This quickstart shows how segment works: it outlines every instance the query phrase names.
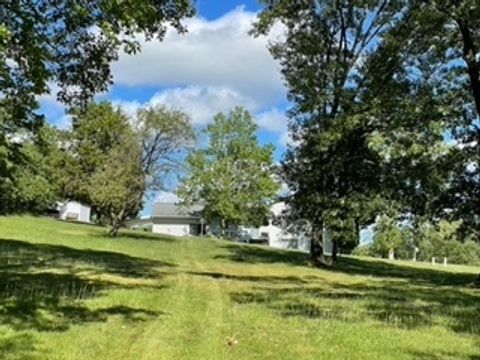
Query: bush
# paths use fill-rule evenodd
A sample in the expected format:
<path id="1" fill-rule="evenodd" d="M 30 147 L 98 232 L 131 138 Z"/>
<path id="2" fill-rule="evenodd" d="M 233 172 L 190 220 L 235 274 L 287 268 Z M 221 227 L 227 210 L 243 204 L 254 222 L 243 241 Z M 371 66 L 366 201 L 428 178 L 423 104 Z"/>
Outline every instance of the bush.
<path id="1" fill-rule="evenodd" d="M 480 245 L 469 239 L 463 242 L 458 237 L 458 231 L 461 225 L 461 221 L 452 222 L 444 221 L 440 221 L 436 226 L 428 222 L 423 224 L 417 229 L 416 240 L 419 250 L 418 259 L 424 261 L 430 261 L 433 256 L 442 260 L 445 256 L 450 263 L 476 265 L 480 264 Z"/>
<path id="2" fill-rule="evenodd" d="M 413 246 L 410 234 L 410 229 L 400 225 L 397 219 L 383 215 L 378 220 L 375 226 L 375 232 L 372 246 L 373 256 L 384 257 L 388 257 L 390 251 L 393 251 L 395 258 L 404 259 L 412 258 L 413 250 Z"/>
<path id="3" fill-rule="evenodd" d="M 357 256 L 375 256 L 372 244 L 367 244 L 363 245 L 359 245 L 355 248 L 353 250 L 351 254 Z"/>

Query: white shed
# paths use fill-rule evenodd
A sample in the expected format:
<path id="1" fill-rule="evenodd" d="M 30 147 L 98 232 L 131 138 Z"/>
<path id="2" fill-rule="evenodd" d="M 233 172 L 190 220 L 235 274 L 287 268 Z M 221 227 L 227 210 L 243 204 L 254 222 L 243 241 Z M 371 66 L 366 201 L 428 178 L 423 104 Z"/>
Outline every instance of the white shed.
<path id="1" fill-rule="evenodd" d="M 66 220 L 82 222 L 88 223 L 90 222 L 91 210 L 90 206 L 74 201 L 70 201 L 63 203 L 59 203 L 59 218 L 62 220 Z"/>

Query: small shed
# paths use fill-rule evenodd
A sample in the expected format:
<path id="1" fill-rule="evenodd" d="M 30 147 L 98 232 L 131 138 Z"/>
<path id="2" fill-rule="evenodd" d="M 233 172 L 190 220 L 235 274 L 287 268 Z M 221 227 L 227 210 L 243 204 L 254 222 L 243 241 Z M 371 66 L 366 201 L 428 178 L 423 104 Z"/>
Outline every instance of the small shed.
<path id="1" fill-rule="evenodd" d="M 86 223 L 90 223 L 91 211 L 91 207 L 87 205 L 74 201 L 69 201 L 64 203 L 59 203 L 59 218 L 62 220 L 83 222 Z"/>

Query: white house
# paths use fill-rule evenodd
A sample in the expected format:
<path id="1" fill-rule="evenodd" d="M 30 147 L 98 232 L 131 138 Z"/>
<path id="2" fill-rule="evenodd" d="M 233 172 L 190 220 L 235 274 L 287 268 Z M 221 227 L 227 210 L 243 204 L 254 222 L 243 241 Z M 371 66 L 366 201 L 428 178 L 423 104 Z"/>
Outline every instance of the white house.
<path id="1" fill-rule="evenodd" d="M 280 218 L 282 217 L 288 209 L 287 205 L 283 202 L 279 202 L 272 205 L 270 210 L 272 215 L 269 220 L 268 225 L 259 228 L 259 232 L 262 234 L 268 234 L 268 242 L 271 247 L 287 249 L 296 249 L 306 251 L 310 251 L 310 239 L 304 230 L 295 227 L 294 224 L 290 224 Z"/>
<path id="2" fill-rule="evenodd" d="M 277 248 L 284 248 L 297 249 L 305 251 L 309 251 L 310 247 L 310 238 L 303 232 L 281 220 L 282 214 L 286 211 L 287 207 L 284 202 L 275 203 L 271 208 L 271 216 L 267 225 L 259 227 L 237 226 L 230 226 L 225 230 L 230 237 L 243 242 L 257 242 L 268 243 L 268 245 Z M 183 207 L 177 204 L 157 202 L 153 205 L 152 222 L 152 232 L 154 233 L 178 236 L 195 236 L 208 234 L 219 235 L 221 230 L 219 221 L 213 221 L 207 224 L 200 214 L 203 208 L 200 204 L 190 207 Z"/>
<path id="3" fill-rule="evenodd" d="M 89 223 L 91 215 L 91 210 L 90 206 L 74 201 L 70 201 L 63 203 L 57 203 L 59 214 L 59 218 L 62 220 L 78 221 L 79 222 Z"/>
<path id="4" fill-rule="evenodd" d="M 206 234 L 206 225 L 201 217 L 200 213 L 203 208 L 202 206 L 183 207 L 173 203 L 162 203 L 158 202 L 153 205 L 152 222 L 152 232 L 154 233 L 178 236 L 196 236 Z"/>

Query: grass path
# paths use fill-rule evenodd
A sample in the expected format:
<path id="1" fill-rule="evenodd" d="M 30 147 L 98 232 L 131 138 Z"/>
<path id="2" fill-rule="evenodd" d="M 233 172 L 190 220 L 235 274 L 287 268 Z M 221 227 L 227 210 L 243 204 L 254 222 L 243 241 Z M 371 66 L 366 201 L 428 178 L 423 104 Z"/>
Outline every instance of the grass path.
<path id="1" fill-rule="evenodd" d="M 401 360 L 480 360 L 480 293 L 468 285 L 476 276 L 477 269 L 466 267 L 432 268 L 430 264 L 394 263 L 370 259 L 342 258 L 335 271 L 320 271 L 307 266 L 305 255 L 297 252 L 285 252 L 206 239 L 175 239 L 132 232 L 115 239 L 105 237 L 103 229 L 91 226 L 69 224 L 45 219 L 25 217 L 0 218 L 0 360 L 71 360 L 75 359 L 162 360 L 304 359 Z"/>

